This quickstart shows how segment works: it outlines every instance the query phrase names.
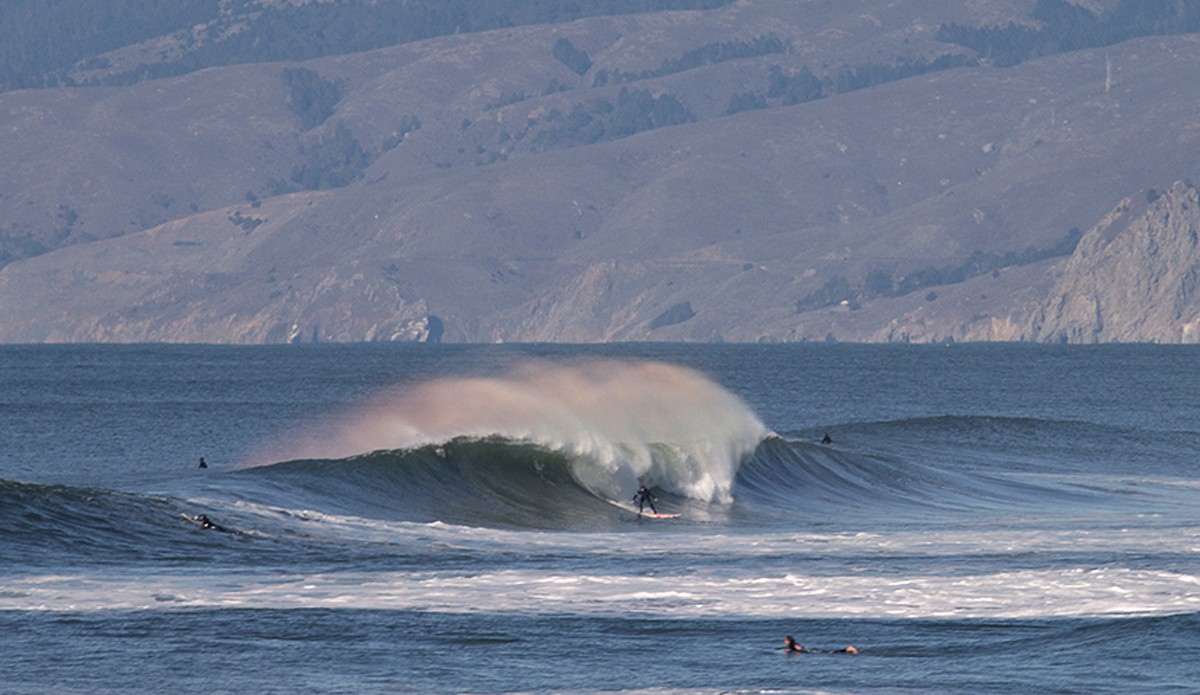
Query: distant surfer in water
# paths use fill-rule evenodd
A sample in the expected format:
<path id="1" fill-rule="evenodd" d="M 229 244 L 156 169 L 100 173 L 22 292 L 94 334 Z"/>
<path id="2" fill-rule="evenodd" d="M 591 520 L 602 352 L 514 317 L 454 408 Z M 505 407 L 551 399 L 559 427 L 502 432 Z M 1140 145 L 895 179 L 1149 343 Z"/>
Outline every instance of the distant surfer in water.
<path id="1" fill-rule="evenodd" d="M 203 528 L 236 535 L 241 535 L 242 532 L 229 529 L 221 526 L 215 523 L 204 514 L 201 514 L 194 518 L 196 522 Z"/>
<path id="2" fill-rule="evenodd" d="M 631 501 L 638 504 L 638 513 L 643 512 L 645 506 L 648 504 L 654 514 L 658 513 L 653 503 L 659 499 L 652 495 L 644 485 L 641 485 Z"/>
<path id="3" fill-rule="evenodd" d="M 201 469 L 205 469 L 209 467 L 208 466 L 206 462 L 204 457 L 202 456 L 199 460 L 199 466 L 197 466 Z"/>
<path id="4" fill-rule="evenodd" d="M 811 650 L 806 648 L 802 645 L 798 644 L 792 636 L 789 635 L 785 637 L 783 650 L 790 653 L 842 653 L 854 655 L 860 653 L 852 644 L 840 650 L 827 651 L 821 650 Z"/>
<path id="5" fill-rule="evenodd" d="M 828 445 L 834 443 L 829 433 L 825 432 L 823 437 L 821 441 L 823 445 L 824 444 Z"/>

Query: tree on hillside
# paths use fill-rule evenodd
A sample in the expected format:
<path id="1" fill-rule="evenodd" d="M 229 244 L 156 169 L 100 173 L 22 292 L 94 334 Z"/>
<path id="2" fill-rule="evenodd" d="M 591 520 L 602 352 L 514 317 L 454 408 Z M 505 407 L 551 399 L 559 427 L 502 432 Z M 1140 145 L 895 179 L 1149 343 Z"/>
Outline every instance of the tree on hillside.
<path id="1" fill-rule="evenodd" d="M 361 146 L 346 126 L 339 122 L 331 134 L 304 148 L 302 152 L 305 158 L 303 163 L 294 167 L 291 176 L 291 181 L 303 190 L 318 190 L 342 187 L 361 178 L 373 159 Z"/>
<path id="2" fill-rule="evenodd" d="M 1120 0 L 1106 12 L 1095 13 L 1083 6 L 1063 0 L 1038 0 L 1030 17 L 1038 24 L 974 27 L 958 24 L 942 24 L 937 35 L 938 40 L 965 46 L 1000 67 L 1011 66 L 1037 57 L 1074 50 L 1110 45 L 1141 36 L 1165 35 L 1200 32 L 1200 3 L 1183 0 Z"/>
<path id="3" fill-rule="evenodd" d="M 582 76 L 591 68 L 592 62 L 586 52 L 576 48 L 572 42 L 565 37 L 561 37 L 556 42 L 552 50 L 553 56 L 573 71 Z"/>
<path id="4" fill-rule="evenodd" d="M 768 107 L 768 103 L 765 96 L 756 94 L 749 92 L 737 93 L 731 96 L 729 104 L 726 109 L 725 115 L 731 115 L 746 111 L 764 109 Z"/>
<path id="5" fill-rule="evenodd" d="M 799 300 L 796 305 L 797 312 L 802 312 L 826 307 L 845 302 L 855 307 L 861 301 L 882 297 L 899 297 L 932 287 L 959 283 L 990 273 L 997 273 L 1004 268 L 1022 266 L 1073 253 L 1082 235 L 1078 228 L 1072 228 L 1060 240 L 1043 249 L 1030 245 L 1020 252 L 1011 251 L 1001 254 L 976 250 L 960 263 L 916 269 L 897 279 L 890 270 L 876 268 L 867 273 L 860 287 L 852 286 L 845 277 L 838 275 L 833 277 L 820 288 Z"/>
<path id="6" fill-rule="evenodd" d="M 785 74 L 779 65 L 772 65 L 769 71 L 768 78 L 767 98 L 782 98 L 785 105 L 793 105 L 821 98 L 824 93 L 823 84 L 806 65 L 794 74 Z"/>
<path id="7" fill-rule="evenodd" d="M 593 81 L 593 86 L 603 86 L 611 84 L 619 84 L 655 78 L 690 70 L 708 65 L 712 65 L 732 60 L 786 52 L 787 47 L 774 33 L 747 40 L 732 40 L 725 42 L 706 44 L 690 50 L 675 58 L 665 58 L 656 69 L 633 72 L 626 72 L 618 69 L 598 71 Z"/>
<path id="8" fill-rule="evenodd" d="M 307 131 L 325 122 L 334 112 L 336 106 L 342 98 L 342 86 L 337 82 L 322 78 L 314 71 L 303 68 L 284 68 L 281 77 L 284 84 L 289 87 L 288 108 L 301 119 L 302 130 Z"/>
<path id="9" fill-rule="evenodd" d="M 193 26 L 209 26 L 208 38 L 187 47 L 180 57 L 153 56 L 131 70 L 99 79 L 103 84 L 124 85 L 150 78 L 180 75 L 207 67 L 253 62 L 298 60 L 363 51 L 439 36 L 531 24 L 567 22 L 589 16 L 626 14 L 672 10 L 706 10 L 730 4 L 734 0 L 414 0 L 379 2 L 372 0 L 342 0 L 338 2 L 264 3 L 254 0 L 3 0 L 0 4 L 0 91 L 70 85 L 68 73 L 77 66 L 107 67 L 101 56 L 110 51 L 175 33 L 188 43 Z"/>
<path id="10" fill-rule="evenodd" d="M 34 88 L 67 84 L 66 72 L 79 62 L 128 45 L 211 21 L 219 16 L 222 0 L 56 0 L 3 0 L 0 4 L 0 92 L 21 88 Z"/>
<path id="11" fill-rule="evenodd" d="M 575 104 L 567 115 L 555 109 L 545 116 L 539 125 L 541 129 L 534 138 L 534 149 L 546 150 L 586 145 L 627 137 L 648 130 L 692 122 L 697 119 L 675 96 L 668 93 L 655 96 L 648 90 L 622 88 L 615 102 L 603 98 Z"/>

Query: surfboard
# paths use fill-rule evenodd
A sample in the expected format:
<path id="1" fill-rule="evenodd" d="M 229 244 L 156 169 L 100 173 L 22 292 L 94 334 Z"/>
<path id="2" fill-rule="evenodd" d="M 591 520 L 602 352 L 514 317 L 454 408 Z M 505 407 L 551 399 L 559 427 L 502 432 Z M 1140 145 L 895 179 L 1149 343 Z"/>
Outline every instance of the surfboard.
<path id="1" fill-rule="evenodd" d="M 657 513 L 645 511 L 640 512 L 630 503 L 624 503 L 609 499 L 601 498 L 614 506 L 641 517 L 653 519 L 670 519 L 679 518 L 681 514 L 675 513 Z"/>
<path id="2" fill-rule="evenodd" d="M 672 519 L 679 518 L 681 514 L 675 513 L 664 513 L 644 512 L 639 512 L 636 510 L 631 510 L 636 514 L 642 517 L 654 519 Z"/>

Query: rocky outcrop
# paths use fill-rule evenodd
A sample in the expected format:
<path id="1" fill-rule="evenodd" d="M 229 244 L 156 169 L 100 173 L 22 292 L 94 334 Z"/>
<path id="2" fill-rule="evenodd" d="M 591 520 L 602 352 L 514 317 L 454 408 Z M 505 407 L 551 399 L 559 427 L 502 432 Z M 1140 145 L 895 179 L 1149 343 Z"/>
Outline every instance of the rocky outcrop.
<path id="1" fill-rule="evenodd" d="M 1082 344 L 1117 342 L 1170 343 L 1200 343 L 1200 193 L 1190 183 L 1178 182 L 1165 191 L 1151 190 L 1123 199 L 1082 237 L 1072 255 L 1020 267 L 1011 267 L 957 284 L 938 286 L 935 291 L 873 301 L 858 307 L 834 307 L 801 315 L 792 334 L 779 334 L 786 340 L 832 340 L 852 342 L 914 343 L 1019 341 Z"/>
<path id="2" fill-rule="evenodd" d="M 1082 238 L 1073 256 L 1061 268 L 1061 276 L 1042 306 L 1034 312 L 1023 337 L 1032 341 L 1078 343 L 1123 342 L 1200 343 L 1200 297 L 1197 292 L 1200 281 L 1200 198 L 1195 187 L 1179 182 L 1163 193 L 1152 190 L 1144 195 L 1126 199 Z"/>

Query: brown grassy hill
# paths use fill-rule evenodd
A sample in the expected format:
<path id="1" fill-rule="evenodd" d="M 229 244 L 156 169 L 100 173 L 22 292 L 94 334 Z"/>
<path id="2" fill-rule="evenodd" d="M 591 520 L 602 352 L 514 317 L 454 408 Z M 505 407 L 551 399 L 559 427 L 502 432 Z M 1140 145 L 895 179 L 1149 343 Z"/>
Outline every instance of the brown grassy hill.
<path id="1" fill-rule="evenodd" d="M 824 6 L 756 0 L 709 12 L 673 12 L 589 20 L 446 37 L 369 52 L 312 61 L 302 67 L 342 89 L 323 125 L 307 129 L 304 117 L 291 110 L 282 72 L 297 66 L 274 63 L 209 69 L 179 78 L 143 82 L 129 87 L 30 90 L 0 94 L 0 160 L 10 164 L 0 171 L 4 218 L 0 227 L 0 263 L 58 247 L 147 229 L 162 222 L 272 194 L 305 160 L 304 153 L 344 123 L 366 151 L 389 158 L 388 175 L 413 178 L 529 152 L 528 143 L 504 145 L 500 138 L 515 136 L 530 112 L 615 97 L 621 88 L 672 90 L 702 119 L 723 113 L 734 90 L 765 90 L 768 64 L 830 66 L 963 50 L 934 41 L 937 23 L 921 23 L 918 10 L 899 11 L 877 2 Z M 597 74 L 651 70 L 690 51 L 724 42 L 748 41 L 772 35 L 793 52 L 725 62 L 648 80 L 592 88 Z M 591 70 L 580 76 L 552 54 L 558 39 L 567 39 L 591 57 Z M 915 7 L 948 20 L 990 16 L 954 9 L 954 3 L 928 1 Z M 400 148 L 392 149 L 414 118 L 422 124 Z"/>
<path id="2" fill-rule="evenodd" d="M 326 122 L 304 132 L 277 64 L 224 68 L 117 89 L 39 91 L 0 95 L 0 155 L 22 164 L 0 173 L 9 236 L 62 248 L 0 269 L 0 341 L 156 341 L 415 340 L 492 341 L 926 339 L 968 336 L 959 328 L 912 332 L 895 322 L 915 309 L 941 312 L 938 326 L 998 325 L 989 338 L 1022 337 L 1006 328 L 1032 292 L 1049 290 L 1044 261 L 893 297 L 863 291 L 872 277 L 894 283 L 960 266 L 974 253 L 994 256 L 1050 248 L 1072 229 L 1088 230 L 1125 195 L 1195 176 L 1197 94 L 1188 86 L 1200 63 L 1196 37 L 1155 38 L 1039 59 L 1009 69 L 959 67 L 790 106 L 773 97 L 764 109 L 725 113 L 733 95 L 765 91 L 772 67 L 794 75 L 804 67 L 834 75 L 843 66 L 963 52 L 933 39 L 940 22 L 1002 22 L 1021 15 L 1028 3 L 787 3 L 745 0 L 723 10 L 596 19 L 451 37 L 304 64 L 343 93 Z M 546 145 L 560 118 L 602 100 L 619 104 L 621 89 L 675 98 L 694 116 L 689 122 L 571 147 Z M 616 84 L 594 85 L 597 71 L 646 72 L 697 47 L 774 34 L 790 51 L 730 60 Z M 328 190 L 295 190 L 294 177 L 340 131 L 351 134 L 370 162 L 351 185 Z M 839 276 L 857 293 L 855 301 L 826 308 L 797 305 Z M 556 40 L 566 37 L 593 62 L 582 76 L 551 55 Z"/>

